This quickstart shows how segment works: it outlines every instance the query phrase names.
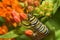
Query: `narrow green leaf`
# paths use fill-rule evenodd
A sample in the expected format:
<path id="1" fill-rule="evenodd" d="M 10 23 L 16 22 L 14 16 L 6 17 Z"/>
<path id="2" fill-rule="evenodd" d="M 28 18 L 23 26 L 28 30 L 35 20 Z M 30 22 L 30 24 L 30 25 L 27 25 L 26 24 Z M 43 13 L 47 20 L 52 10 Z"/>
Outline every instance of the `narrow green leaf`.
<path id="1" fill-rule="evenodd" d="M 59 7 L 58 4 L 58 3 L 57 1 L 54 5 L 53 11 L 54 15 Z"/>
<path id="2" fill-rule="evenodd" d="M 15 34 L 14 30 L 11 31 L 4 35 L 0 35 L 0 38 L 14 38 L 18 36 L 19 35 Z"/>
<path id="3" fill-rule="evenodd" d="M 60 7 L 60 0 L 58 0 L 58 4 Z"/>

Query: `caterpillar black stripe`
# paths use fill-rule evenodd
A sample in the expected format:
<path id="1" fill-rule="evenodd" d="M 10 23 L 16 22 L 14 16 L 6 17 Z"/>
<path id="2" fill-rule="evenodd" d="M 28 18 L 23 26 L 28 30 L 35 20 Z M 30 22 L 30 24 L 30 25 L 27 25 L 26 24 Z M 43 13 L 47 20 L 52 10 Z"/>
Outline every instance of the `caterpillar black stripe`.
<path id="1" fill-rule="evenodd" d="M 28 14 L 28 20 L 33 28 L 36 30 L 40 33 L 42 33 L 42 35 L 47 35 L 49 32 L 48 28 L 37 19 L 37 18 L 30 14 Z"/>

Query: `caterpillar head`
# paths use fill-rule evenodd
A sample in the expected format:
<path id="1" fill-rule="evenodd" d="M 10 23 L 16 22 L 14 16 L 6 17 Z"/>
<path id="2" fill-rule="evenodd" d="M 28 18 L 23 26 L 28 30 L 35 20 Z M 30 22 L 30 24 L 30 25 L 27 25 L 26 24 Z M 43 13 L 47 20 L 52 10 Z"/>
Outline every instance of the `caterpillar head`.
<path id="1" fill-rule="evenodd" d="M 28 19 L 32 18 L 33 17 L 32 14 L 28 14 Z"/>

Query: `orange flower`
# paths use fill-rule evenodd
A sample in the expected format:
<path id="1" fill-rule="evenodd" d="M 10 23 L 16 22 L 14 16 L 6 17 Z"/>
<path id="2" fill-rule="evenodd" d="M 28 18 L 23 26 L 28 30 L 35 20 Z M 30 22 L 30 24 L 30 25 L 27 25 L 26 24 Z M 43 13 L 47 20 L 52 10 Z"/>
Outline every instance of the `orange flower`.
<path id="1" fill-rule="evenodd" d="M 2 28 L 0 26 L 0 34 L 3 34 Z"/>
<path id="2" fill-rule="evenodd" d="M 14 9 L 18 14 L 22 12 L 23 12 L 24 9 L 20 6 L 18 0 L 2 0 L 2 2 L 0 2 L 0 16 L 4 17 L 6 20 L 6 21 L 10 22 L 13 18 L 11 14 Z M 15 16 L 14 18 L 16 18 Z"/>
<path id="3" fill-rule="evenodd" d="M 6 25 L 2 25 L 0 28 L 0 34 L 6 34 L 8 31 L 8 29 Z"/>
<path id="4" fill-rule="evenodd" d="M 19 8 L 21 7 L 16 7 L 16 9 L 15 10 L 19 13 L 23 12 L 23 9 Z"/>
<path id="5" fill-rule="evenodd" d="M 8 32 L 8 29 L 6 25 L 2 25 L 2 30 L 4 34 Z"/>
<path id="6" fill-rule="evenodd" d="M 10 5 L 10 0 L 2 0 L 3 4 L 7 4 Z"/>

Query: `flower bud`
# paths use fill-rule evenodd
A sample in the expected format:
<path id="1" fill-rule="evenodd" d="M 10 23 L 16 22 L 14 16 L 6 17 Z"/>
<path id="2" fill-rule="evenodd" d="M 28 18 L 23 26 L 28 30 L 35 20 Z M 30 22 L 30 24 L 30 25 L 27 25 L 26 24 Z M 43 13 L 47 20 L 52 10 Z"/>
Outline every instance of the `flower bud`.
<path id="1" fill-rule="evenodd" d="M 20 13 L 20 17 L 25 20 L 26 18 L 27 20 L 27 15 L 24 13 Z"/>
<path id="2" fill-rule="evenodd" d="M 14 9 L 11 14 L 13 18 L 15 16 L 19 16 L 19 15 Z"/>
<path id="3" fill-rule="evenodd" d="M 27 36 L 32 36 L 33 35 L 33 31 L 31 30 L 26 30 L 25 33 Z"/>
<path id="4" fill-rule="evenodd" d="M 50 13 L 46 13 L 46 16 L 49 17 L 52 15 Z"/>
<path id="5" fill-rule="evenodd" d="M 15 22 L 19 23 L 21 21 L 19 17 L 15 16 L 13 18 Z"/>
<path id="6" fill-rule="evenodd" d="M 33 4 L 33 0 L 27 0 L 28 4 L 28 5 L 32 5 Z"/>
<path id="7" fill-rule="evenodd" d="M 32 6 L 28 6 L 28 11 L 30 11 L 28 12 L 33 11 L 33 7 Z"/>
<path id="8" fill-rule="evenodd" d="M 39 14 L 40 14 L 40 17 L 44 16 L 44 12 L 41 11 Z"/>
<path id="9" fill-rule="evenodd" d="M 34 6 L 38 6 L 39 5 L 39 1 L 34 1 Z"/>

